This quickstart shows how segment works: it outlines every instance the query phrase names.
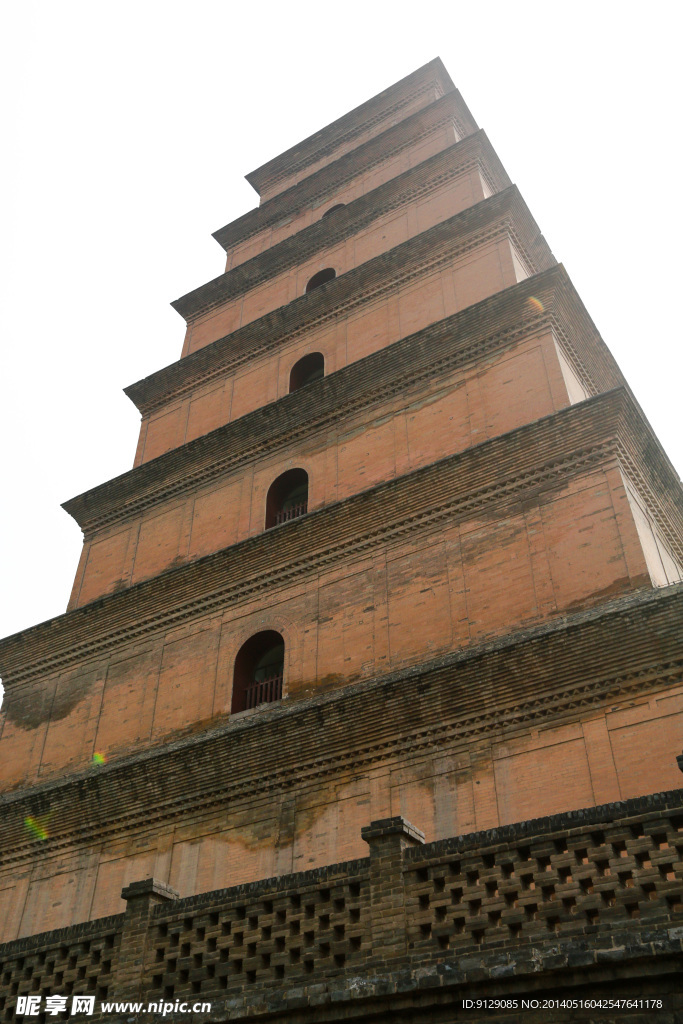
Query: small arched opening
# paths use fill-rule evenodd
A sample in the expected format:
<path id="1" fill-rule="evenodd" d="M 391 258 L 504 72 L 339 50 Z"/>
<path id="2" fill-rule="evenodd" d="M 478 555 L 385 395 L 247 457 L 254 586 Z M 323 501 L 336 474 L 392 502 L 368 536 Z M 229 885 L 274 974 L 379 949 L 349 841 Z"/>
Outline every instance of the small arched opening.
<path id="1" fill-rule="evenodd" d="M 242 645 L 235 659 L 232 701 L 232 713 L 251 709 L 261 704 L 281 700 L 282 694 L 285 645 L 281 634 L 273 630 L 266 630 L 253 635 Z"/>
<path id="2" fill-rule="evenodd" d="M 321 220 L 340 210 L 344 208 L 346 204 L 344 203 L 339 203 L 326 210 L 322 215 Z"/>
<path id="3" fill-rule="evenodd" d="M 307 294 L 326 283 L 332 280 L 336 277 L 336 272 L 334 268 L 328 267 L 316 273 L 307 283 L 305 291 Z"/>
<path id="4" fill-rule="evenodd" d="M 270 528 L 303 515 L 307 512 L 308 500 L 308 475 L 304 469 L 291 469 L 279 476 L 271 485 L 268 492 L 266 503 L 266 516 L 265 529 Z"/>
<path id="5" fill-rule="evenodd" d="M 296 362 L 292 368 L 290 375 L 289 392 L 291 393 L 312 382 L 322 378 L 324 375 L 324 357 L 322 353 L 314 352 L 306 355 Z"/>

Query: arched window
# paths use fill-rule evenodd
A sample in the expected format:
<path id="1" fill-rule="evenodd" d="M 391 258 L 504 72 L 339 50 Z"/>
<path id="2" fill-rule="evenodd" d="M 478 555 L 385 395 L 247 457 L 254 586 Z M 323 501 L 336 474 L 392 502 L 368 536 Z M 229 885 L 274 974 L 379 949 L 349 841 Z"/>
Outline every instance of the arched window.
<path id="1" fill-rule="evenodd" d="M 326 217 L 345 207 L 346 203 L 340 203 L 333 206 L 324 212 L 321 219 Z"/>
<path id="2" fill-rule="evenodd" d="M 292 368 L 290 375 L 289 390 L 290 393 L 296 391 L 303 386 L 321 378 L 324 376 L 324 357 L 322 353 L 314 352 L 306 355 L 296 362 Z"/>
<path id="3" fill-rule="evenodd" d="M 307 512 L 308 500 L 308 475 L 303 469 L 293 469 L 284 473 L 273 482 L 268 492 L 266 504 L 266 516 L 265 529 L 270 528 L 303 515 Z"/>
<path id="4" fill-rule="evenodd" d="M 261 704 L 280 700 L 282 696 L 284 657 L 285 647 L 283 638 L 277 631 L 267 630 L 253 635 L 242 645 L 235 659 L 232 702 L 232 713 L 254 708 Z"/>
<path id="5" fill-rule="evenodd" d="M 305 291 L 308 293 L 315 289 L 332 280 L 336 277 L 336 272 L 334 268 L 329 267 L 317 272 L 308 282 Z"/>

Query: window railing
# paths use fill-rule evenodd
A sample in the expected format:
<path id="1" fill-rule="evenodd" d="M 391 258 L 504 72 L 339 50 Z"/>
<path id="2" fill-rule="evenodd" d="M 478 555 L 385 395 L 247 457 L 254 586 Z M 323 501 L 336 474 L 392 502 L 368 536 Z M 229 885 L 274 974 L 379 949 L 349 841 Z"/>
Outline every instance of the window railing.
<path id="1" fill-rule="evenodd" d="M 287 508 L 276 513 L 275 520 L 275 525 L 277 525 L 297 518 L 307 513 L 307 501 Z"/>
<path id="2" fill-rule="evenodd" d="M 245 709 L 252 709 L 263 703 L 268 703 L 280 700 L 282 696 L 283 674 L 279 673 L 259 682 L 256 682 L 246 688 L 245 695 Z"/>

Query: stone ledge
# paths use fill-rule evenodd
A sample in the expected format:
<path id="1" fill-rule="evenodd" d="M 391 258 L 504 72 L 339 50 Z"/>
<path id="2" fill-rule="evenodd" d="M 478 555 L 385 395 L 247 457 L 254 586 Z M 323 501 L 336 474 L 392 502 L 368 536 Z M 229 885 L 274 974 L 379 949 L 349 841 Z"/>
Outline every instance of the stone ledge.
<path id="1" fill-rule="evenodd" d="M 420 844 L 424 844 L 425 836 L 423 832 L 411 824 L 401 816 L 395 816 L 390 818 L 376 820 L 361 829 L 361 836 L 368 843 L 381 838 L 392 836 L 404 836 L 411 839 Z"/>

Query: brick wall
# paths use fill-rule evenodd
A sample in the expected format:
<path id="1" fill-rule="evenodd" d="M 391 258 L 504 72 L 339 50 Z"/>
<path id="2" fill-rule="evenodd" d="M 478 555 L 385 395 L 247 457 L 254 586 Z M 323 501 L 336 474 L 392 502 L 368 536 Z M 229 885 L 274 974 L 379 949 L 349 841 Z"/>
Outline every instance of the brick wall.
<path id="1" fill-rule="evenodd" d="M 401 814 L 419 822 L 432 839 L 494 827 L 536 815 L 632 797 L 677 784 L 683 702 L 681 655 L 682 587 L 644 593 L 434 660 L 431 664 L 268 706 L 205 726 L 146 751 L 124 747 L 147 721 L 155 698 L 153 686 L 135 686 L 145 671 L 145 655 L 120 662 L 113 674 L 108 727 L 123 745 L 106 764 L 86 766 L 93 751 L 93 724 L 106 718 L 94 701 L 101 692 L 95 679 L 85 714 L 73 715 L 70 732 L 61 734 L 66 757 L 80 740 L 81 770 L 51 781 L 39 774 L 31 787 L 3 795 L 3 847 L 0 853 L 0 920 L 9 937 L 118 912 L 120 887 L 150 873 L 187 895 L 235 883 L 363 856 L 360 828 L 369 819 Z M 16 705 L 10 693 L 3 745 L 8 761 L 21 758 L 28 739 L 39 761 L 47 724 L 26 728 L 36 704 Z M 37 838 L 25 824 L 28 814 L 46 829 L 46 839 Z M 55 757 L 61 721 L 56 720 L 50 755 Z M 178 678 L 187 683 L 186 704 L 191 700 L 192 675 Z"/>
<path id="2" fill-rule="evenodd" d="M 244 639 L 263 628 L 277 629 L 286 639 L 285 698 L 300 699 L 510 632 L 651 584 L 616 456 L 615 437 L 634 471 L 642 426 L 627 398 L 615 391 L 349 500 L 358 510 L 350 517 L 346 501 L 333 505 L 156 580 L 74 612 L 2 643 L 8 714 L 1 737 L 5 786 L 51 776 L 88 762 L 94 751 L 120 752 L 133 744 L 152 745 L 180 731 L 204 729 L 229 711 L 233 660 Z M 676 528 L 676 504 L 660 505 L 662 523 Z M 653 449 L 647 446 L 641 473 L 654 474 Z M 633 412 L 635 434 L 629 442 L 628 416 Z M 264 578 L 272 598 L 263 604 Z M 361 523 L 369 533 L 361 547 Z"/>
<path id="3" fill-rule="evenodd" d="M 400 155 L 374 165 L 312 201 L 290 209 L 287 215 L 251 234 L 228 249 L 226 272 L 244 264 L 288 239 L 293 239 L 290 245 L 280 247 L 278 254 L 286 262 L 286 255 L 300 245 L 310 247 L 329 229 L 332 234 L 350 234 L 364 225 L 387 218 L 386 206 L 397 209 L 402 203 L 418 197 L 420 231 L 480 200 L 498 189 L 487 184 L 502 180 L 509 185 L 489 150 L 482 132 L 470 137 L 458 145 L 455 124 L 438 124 L 422 138 L 405 148 Z M 325 213 L 341 203 L 347 208 L 332 222 L 322 220 Z M 448 192 L 452 194 L 442 204 L 442 211 L 434 209 L 435 201 Z M 368 247 L 374 241 L 370 237 L 363 247 L 372 255 L 385 250 L 376 246 L 372 252 Z M 465 169 L 465 165 L 476 151 L 479 162 Z M 448 179 L 456 179 L 452 187 L 447 189 Z M 276 258 L 273 251 L 267 262 Z M 403 240 L 408 237 L 408 225 Z"/>
<path id="4" fill-rule="evenodd" d="M 280 474 L 294 465 L 305 469 L 309 476 L 308 505 L 309 512 L 391 479 L 554 412 L 569 404 L 554 335 L 539 333 L 522 339 L 480 365 L 442 376 L 440 380 L 394 391 L 383 401 L 346 415 L 342 424 L 334 420 L 287 445 L 278 445 L 269 422 L 270 443 L 245 465 L 249 442 L 257 450 L 257 437 L 246 423 L 239 432 L 248 436 L 238 466 L 211 481 L 209 487 L 186 489 L 187 494 L 158 501 L 143 516 L 132 516 L 128 506 L 123 524 L 90 532 L 79 572 L 79 584 L 69 607 L 81 606 L 108 592 L 136 583 L 180 562 L 205 555 L 264 532 L 267 489 Z M 288 378 L 289 364 L 277 369 L 270 360 L 256 364 L 250 374 L 235 382 L 234 397 L 221 388 L 188 403 L 187 434 L 198 432 L 227 407 L 235 409 L 238 388 L 240 404 L 257 405 L 274 373 Z M 335 349 L 325 352 L 328 369 L 334 370 Z"/>
<path id="5" fill-rule="evenodd" d="M 346 313 L 351 339 L 369 334 L 370 318 L 378 321 L 387 299 L 378 302 L 373 292 L 363 288 L 362 276 L 384 268 L 383 258 L 389 270 L 389 253 L 405 268 L 420 244 L 430 245 L 430 231 L 443 227 L 443 236 L 457 237 L 461 250 L 446 267 L 427 266 L 408 284 L 397 279 L 391 289 L 399 303 L 397 329 L 387 331 L 384 344 L 388 344 L 511 285 L 548 265 L 537 265 L 530 253 L 523 254 L 521 264 L 511 230 L 501 225 L 496 232 L 494 227 L 474 245 L 455 222 L 464 214 L 457 214 L 407 240 L 401 241 L 402 225 L 397 222 L 391 226 L 396 233 L 392 239 L 368 235 L 366 248 L 362 248 L 363 238 L 359 236 L 358 257 L 355 243 L 320 252 L 312 259 L 249 290 L 240 283 L 240 295 L 230 296 L 232 279 L 229 273 L 174 304 L 185 315 L 186 306 L 192 309 L 183 355 L 189 354 L 292 303 L 308 304 L 314 292 L 305 295 L 308 279 L 320 269 L 332 266 L 348 289 L 357 289 L 357 296 L 367 307 L 361 320 L 354 314 L 355 301 Z M 340 291 L 336 280 L 321 287 L 333 299 Z M 496 196 L 479 203 L 490 213 L 496 213 Z M 393 243 L 391 249 L 381 251 L 385 241 Z M 379 255 L 367 256 L 372 247 L 379 251 Z M 415 207 L 413 221 L 416 228 L 418 211 Z M 443 202 L 455 202 L 456 194 Z"/>
<path id="6" fill-rule="evenodd" d="M 501 516 L 492 509 L 485 521 L 475 516 L 464 522 L 441 521 L 437 529 L 384 544 L 372 554 L 361 552 L 305 581 L 280 582 L 266 607 L 258 593 L 229 607 L 219 615 L 202 616 L 191 625 L 171 626 L 141 641 L 115 646 L 110 653 L 58 674 L 45 673 L 25 693 L 29 718 L 43 734 L 47 722 L 37 710 L 35 696 L 53 694 L 46 735 L 32 750 L 24 728 L 15 736 L 16 748 L 1 770 L 6 781 L 48 777 L 85 763 L 93 756 L 90 747 L 110 754 L 135 745 L 156 743 L 178 731 L 207 726 L 210 719 L 224 717 L 230 708 L 233 661 L 243 641 L 263 628 L 276 629 L 284 636 L 286 648 L 284 697 L 296 699 L 408 665 L 521 627 L 650 584 L 619 473 L 608 465 L 578 476 L 559 491 L 517 513 Z M 5 751 L 14 746 L 7 729 L 0 740 Z M 581 527 L 590 524 L 590 540 L 580 534 Z"/>
<path id="7" fill-rule="evenodd" d="M 418 145 L 443 132 L 441 149 L 452 144 L 455 137 L 461 139 L 478 131 L 457 92 L 449 92 L 440 99 L 402 120 L 373 139 L 361 144 L 332 163 L 308 175 L 298 183 L 213 233 L 216 239 L 227 252 L 246 244 L 255 236 L 269 229 L 275 229 L 277 241 L 292 233 L 286 229 L 291 219 L 329 204 L 348 187 L 354 188 L 357 181 L 368 178 L 374 187 L 388 180 L 390 176 L 402 174 L 411 167 L 411 161 L 404 155 Z"/>
<path id="8" fill-rule="evenodd" d="M 376 391 L 397 373 L 397 363 L 407 384 L 459 364 L 464 365 L 484 357 L 530 330 L 551 329 L 560 338 L 565 358 L 590 394 L 625 383 L 561 266 L 556 266 L 546 272 L 445 319 L 389 347 L 380 344 L 375 357 L 366 356 L 364 366 L 337 378 L 336 386 L 320 382 L 323 393 L 317 405 L 325 405 L 345 394 L 346 402 L 354 405 L 363 380 Z M 235 379 L 263 361 L 272 365 L 268 376 L 277 380 L 276 398 L 287 396 L 290 368 L 301 355 L 319 346 L 319 336 L 299 337 L 297 330 L 279 336 L 267 326 L 257 332 L 247 329 L 175 363 L 125 389 L 146 419 L 182 405 L 184 410 L 177 437 L 171 439 L 171 447 L 185 443 L 187 413 L 190 400 L 215 392 L 219 387 L 226 392 L 221 417 L 206 423 L 209 430 L 230 419 L 231 412 L 225 410 Z M 344 331 L 341 338 L 325 350 L 330 360 L 327 373 L 345 368 L 347 359 Z"/>

